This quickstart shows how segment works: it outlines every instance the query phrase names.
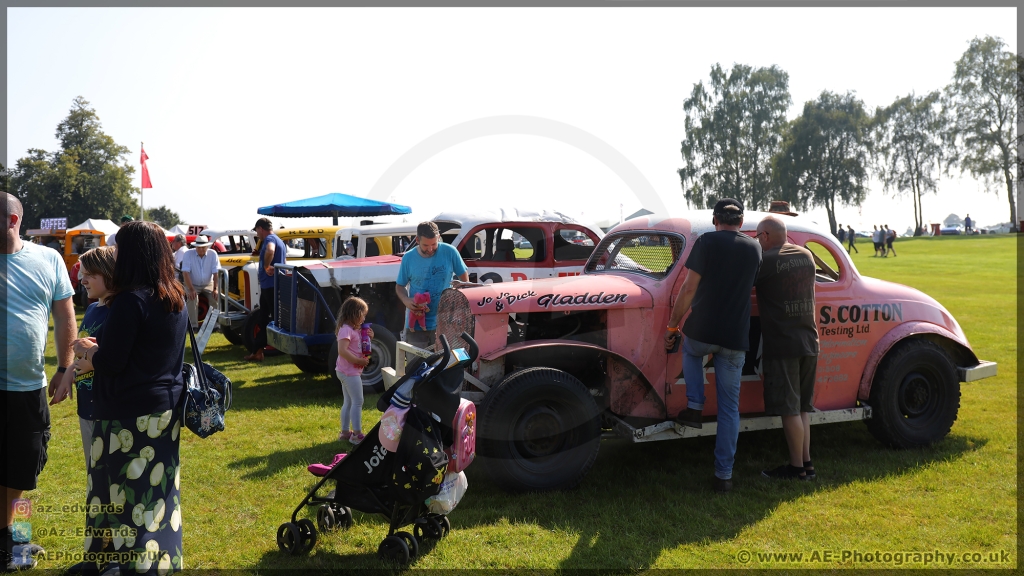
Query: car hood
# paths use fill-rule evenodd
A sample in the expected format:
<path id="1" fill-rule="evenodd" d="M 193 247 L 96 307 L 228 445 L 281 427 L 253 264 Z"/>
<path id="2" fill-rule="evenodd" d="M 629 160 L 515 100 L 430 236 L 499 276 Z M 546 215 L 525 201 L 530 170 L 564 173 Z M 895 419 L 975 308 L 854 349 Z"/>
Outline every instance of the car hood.
<path id="1" fill-rule="evenodd" d="M 902 305 L 903 321 L 915 320 L 929 322 L 945 328 L 961 339 L 964 344 L 968 342 L 963 330 L 955 319 L 944 306 L 930 296 L 919 290 L 905 285 L 869 277 L 861 277 L 860 281 L 866 293 L 872 294 L 880 302 L 898 303 Z"/>
<path id="2" fill-rule="evenodd" d="M 485 314 L 519 312 L 564 312 L 608 309 L 652 307 L 653 303 L 651 295 L 645 290 L 625 278 L 610 275 L 578 276 L 498 283 L 461 289 L 469 301 L 473 314 Z"/>

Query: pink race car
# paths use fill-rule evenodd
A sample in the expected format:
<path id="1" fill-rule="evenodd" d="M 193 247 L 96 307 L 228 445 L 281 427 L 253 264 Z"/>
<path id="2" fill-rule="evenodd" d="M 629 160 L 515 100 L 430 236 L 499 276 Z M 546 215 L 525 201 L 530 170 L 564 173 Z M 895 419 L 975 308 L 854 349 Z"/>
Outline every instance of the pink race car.
<path id="1" fill-rule="evenodd" d="M 684 262 L 696 237 L 713 229 L 710 211 L 694 211 L 681 218 L 642 217 L 622 223 L 602 239 L 580 275 L 447 290 L 441 298 L 437 330 L 457 347 L 462 330 L 472 335 L 480 348 L 479 359 L 467 373 L 462 395 L 479 403 L 478 451 L 493 480 L 509 490 L 541 490 L 567 488 L 579 483 L 596 460 L 602 429 L 612 429 L 636 443 L 715 434 L 717 425 L 706 422 L 701 429 L 680 427 L 671 421 L 686 405 L 681 352 L 667 353 L 663 344 L 664 327 L 685 274 Z M 808 247 L 816 256 L 816 299 L 820 347 L 812 424 L 864 420 L 875 437 L 894 447 L 921 447 L 945 438 L 957 416 L 961 383 L 996 375 L 996 364 L 979 360 L 957 322 L 942 305 L 924 293 L 902 285 L 861 276 L 838 241 L 822 227 L 799 215 L 788 219 L 789 242 Z M 761 335 L 756 298 L 752 292 L 750 348 L 743 371 L 740 401 L 741 431 L 782 427 L 780 417 L 764 415 L 760 353 Z M 705 362 L 706 416 L 717 414 L 713 363 Z M 742 231 L 752 235 L 764 213 L 748 213 Z"/>

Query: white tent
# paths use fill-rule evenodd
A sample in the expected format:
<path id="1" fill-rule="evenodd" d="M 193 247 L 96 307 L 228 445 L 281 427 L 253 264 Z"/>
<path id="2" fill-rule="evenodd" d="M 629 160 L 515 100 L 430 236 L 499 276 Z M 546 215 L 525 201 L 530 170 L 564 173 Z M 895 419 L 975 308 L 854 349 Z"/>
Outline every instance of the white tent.
<path id="1" fill-rule="evenodd" d="M 180 224 L 178 224 L 171 228 L 167 232 L 172 235 L 181 234 L 188 235 L 188 226 Z"/>
<path id="2" fill-rule="evenodd" d="M 68 229 L 71 230 L 77 230 L 81 229 L 96 230 L 102 231 L 106 234 L 113 234 L 117 232 L 120 227 L 109 219 L 89 219 L 76 226 Z"/>

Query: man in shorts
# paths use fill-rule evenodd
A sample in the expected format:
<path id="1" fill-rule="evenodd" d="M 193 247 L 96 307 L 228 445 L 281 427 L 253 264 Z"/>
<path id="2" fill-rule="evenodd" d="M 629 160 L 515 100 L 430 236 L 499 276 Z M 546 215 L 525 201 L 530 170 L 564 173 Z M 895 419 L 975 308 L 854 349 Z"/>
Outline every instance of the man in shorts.
<path id="1" fill-rule="evenodd" d="M 762 262 L 755 284 L 763 341 L 762 353 L 765 413 L 780 415 L 789 452 L 789 463 L 770 470 L 762 471 L 763 477 L 804 480 L 815 477 L 809 453 L 810 435 L 809 412 L 815 409 L 812 404 L 819 349 L 814 296 L 815 268 L 812 254 L 805 248 L 787 243 L 786 224 L 779 218 L 767 216 L 757 226 L 757 239 L 763 249 Z"/>
<path id="2" fill-rule="evenodd" d="M 76 322 L 72 300 L 73 291 L 65 264 L 60 254 L 39 245 L 21 242 L 20 231 L 24 212 L 20 200 L 4 191 L 2 205 L 7 226 L 4 237 L 0 304 L 6 325 L 0 336 L 7 354 L 5 371 L 0 379 L 0 395 L 6 411 L 0 441 L 0 489 L 5 497 L 6 515 L 3 536 L 4 546 L 0 554 L 0 561 L 6 570 L 32 568 L 36 562 L 30 557 L 43 551 L 39 546 L 29 543 L 23 538 L 22 519 L 15 523 L 15 501 L 23 498 L 23 492 L 36 489 L 38 476 L 47 461 L 47 446 L 50 435 L 50 418 L 47 399 L 47 380 L 44 368 L 44 356 L 50 311 L 54 318 L 54 333 L 58 369 L 49 382 L 50 395 L 73 360 L 71 345 L 76 333 Z M 18 502 L 19 514 L 27 503 Z"/>
<path id="3" fill-rule="evenodd" d="M 892 253 L 895 258 L 897 255 L 893 247 L 893 243 L 896 237 L 896 234 L 894 230 L 890 229 L 885 224 L 885 240 L 887 251 Z"/>
<path id="4" fill-rule="evenodd" d="M 440 242 L 441 237 L 437 227 L 433 222 L 423 222 L 418 225 L 415 239 L 417 248 L 408 251 L 403 255 L 396 283 L 396 294 L 407 308 L 403 341 L 420 348 L 432 350 L 435 342 L 436 320 L 441 293 L 451 285 L 454 275 L 464 282 L 468 282 L 468 270 L 458 251 L 450 245 Z M 410 316 L 414 314 L 425 314 L 423 330 L 414 330 L 409 327 L 413 325 Z M 430 297 L 429 303 L 425 304 L 416 303 L 413 297 L 420 293 L 429 293 Z"/>

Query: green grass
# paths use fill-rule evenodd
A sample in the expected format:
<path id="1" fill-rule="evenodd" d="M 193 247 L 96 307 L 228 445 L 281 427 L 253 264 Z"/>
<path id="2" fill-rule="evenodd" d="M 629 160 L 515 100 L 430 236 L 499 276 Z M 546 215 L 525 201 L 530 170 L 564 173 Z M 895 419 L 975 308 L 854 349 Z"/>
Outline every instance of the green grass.
<path id="1" fill-rule="evenodd" d="M 898 258 L 871 258 L 869 246 L 853 258 L 861 273 L 914 286 L 937 298 L 958 319 L 980 358 L 999 362 L 999 377 L 963 385 L 960 415 L 947 439 L 928 449 L 897 451 L 882 447 L 860 422 L 814 427 L 812 449 L 819 480 L 806 483 L 777 483 L 759 478 L 759 471 L 784 460 L 784 441 L 780 430 L 741 434 L 731 494 L 710 492 L 714 438 L 632 445 L 620 440 L 604 440 L 596 465 L 577 491 L 507 496 L 469 467 L 470 490 L 451 518 L 454 529 L 448 538 L 425 549 L 412 568 L 601 568 L 632 572 L 653 568 L 891 568 L 897 563 L 839 561 L 800 563 L 758 560 L 757 553 L 927 552 L 982 553 L 985 562 L 954 562 L 953 567 L 1013 567 L 1017 561 L 1016 247 L 1014 238 L 1004 236 L 897 240 Z M 341 394 L 328 379 L 301 374 L 285 357 L 273 357 L 259 366 L 241 362 L 244 351 L 215 334 L 205 358 L 235 381 L 235 404 L 227 419 L 227 430 L 204 441 L 186 432 L 182 446 L 182 484 L 185 567 L 190 568 L 243 568 L 257 572 L 267 569 L 380 568 L 375 549 L 388 530 L 383 518 L 358 513 L 351 531 L 322 535 L 310 556 L 290 557 L 278 552 L 274 534 L 314 482 L 304 467 L 313 462 L 327 462 L 343 448 L 336 441 Z M 86 489 L 75 404 L 67 402 L 53 409 L 50 458 L 37 490 L 28 493 L 38 506 L 80 503 Z M 84 525 L 81 516 L 40 512 L 33 517 L 33 528 L 74 530 Z M 83 538 L 50 535 L 36 539 L 51 552 L 80 552 Z M 379 417 L 369 396 L 364 413 L 364 429 L 368 430 Z M 988 555 L 1009 552 L 1010 563 L 988 563 Z M 43 561 L 40 568 L 63 568 L 71 561 Z M 748 563 L 740 562 L 745 551 L 754 555 Z M 902 566 L 923 567 L 910 558 Z"/>

